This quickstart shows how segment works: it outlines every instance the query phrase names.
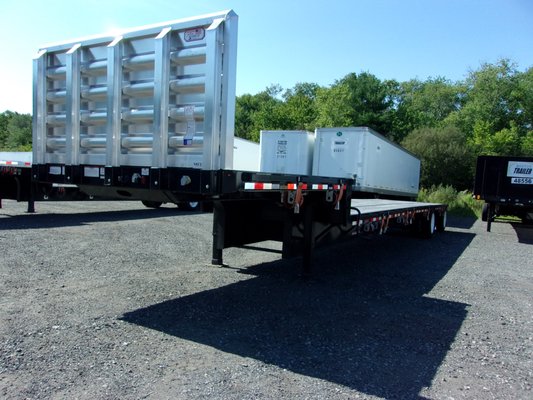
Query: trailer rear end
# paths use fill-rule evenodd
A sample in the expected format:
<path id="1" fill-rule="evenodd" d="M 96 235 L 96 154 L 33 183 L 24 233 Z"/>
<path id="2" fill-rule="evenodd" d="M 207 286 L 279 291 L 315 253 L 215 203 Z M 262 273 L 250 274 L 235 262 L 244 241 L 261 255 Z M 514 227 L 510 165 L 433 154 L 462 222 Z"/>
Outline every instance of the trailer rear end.
<path id="1" fill-rule="evenodd" d="M 473 195 L 476 199 L 485 201 L 482 213 L 482 220 L 487 222 L 487 231 L 491 230 L 491 224 L 495 217 L 506 215 L 518 217 L 525 223 L 533 223 L 533 157 L 487 156 L 480 156 L 477 161 L 475 182 Z"/>
<path id="2" fill-rule="evenodd" d="M 32 160 L 31 153 L 27 152 L 0 152 L 0 209 L 2 199 L 10 199 L 18 201 L 29 201 L 31 197 L 32 176 L 31 171 Z"/>

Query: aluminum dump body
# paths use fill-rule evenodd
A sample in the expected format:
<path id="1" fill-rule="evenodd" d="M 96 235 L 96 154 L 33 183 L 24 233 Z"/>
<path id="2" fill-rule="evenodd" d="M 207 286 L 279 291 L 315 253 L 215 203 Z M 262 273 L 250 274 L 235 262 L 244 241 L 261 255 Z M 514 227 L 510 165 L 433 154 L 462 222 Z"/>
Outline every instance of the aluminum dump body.
<path id="1" fill-rule="evenodd" d="M 178 167 L 214 170 L 232 167 L 235 92 L 237 24 L 237 16 L 232 10 L 218 13 L 138 28 L 113 35 L 93 37 L 42 47 L 34 61 L 33 163 L 43 165 L 58 164 L 71 166 L 86 165 L 113 167 L 124 166 L 140 166 L 154 168 Z"/>

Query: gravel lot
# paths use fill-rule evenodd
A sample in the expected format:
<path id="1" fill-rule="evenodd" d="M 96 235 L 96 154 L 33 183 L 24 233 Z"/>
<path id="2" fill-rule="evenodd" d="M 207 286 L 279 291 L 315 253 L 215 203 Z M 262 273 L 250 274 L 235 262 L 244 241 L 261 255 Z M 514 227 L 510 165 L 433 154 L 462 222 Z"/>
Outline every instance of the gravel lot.
<path id="1" fill-rule="evenodd" d="M 138 202 L 37 203 L 37 215 L 25 214 L 26 204 L 4 200 L 0 215 L 0 399 L 140 399 L 369 399 L 373 398 L 488 399 L 533 399 L 533 227 L 496 222 L 488 234 L 482 222 L 455 218 L 447 231 L 430 240 L 421 240 L 402 233 L 366 237 L 315 252 L 315 278 L 308 282 L 299 279 L 299 260 L 282 261 L 277 253 L 237 249 L 225 250 L 225 267 L 211 267 L 211 214 L 187 214 L 175 208 L 146 209 Z M 263 244 L 272 249 L 280 249 L 277 243 Z"/>

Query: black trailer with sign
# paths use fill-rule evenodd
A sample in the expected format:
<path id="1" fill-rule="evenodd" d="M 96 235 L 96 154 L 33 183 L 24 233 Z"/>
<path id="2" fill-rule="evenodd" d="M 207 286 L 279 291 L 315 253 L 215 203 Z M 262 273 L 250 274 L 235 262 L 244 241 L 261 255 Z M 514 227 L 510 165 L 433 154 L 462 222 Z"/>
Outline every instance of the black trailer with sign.
<path id="1" fill-rule="evenodd" d="M 525 223 L 533 223 L 533 157 L 486 156 L 479 156 L 477 162 L 475 182 L 473 195 L 477 199 L 485 201 L 482 213 L 482 220 L 487 222 L 487 231 L 491 230 L 491 224 L 496 217 L 505 215 L 518 217 Z"/>

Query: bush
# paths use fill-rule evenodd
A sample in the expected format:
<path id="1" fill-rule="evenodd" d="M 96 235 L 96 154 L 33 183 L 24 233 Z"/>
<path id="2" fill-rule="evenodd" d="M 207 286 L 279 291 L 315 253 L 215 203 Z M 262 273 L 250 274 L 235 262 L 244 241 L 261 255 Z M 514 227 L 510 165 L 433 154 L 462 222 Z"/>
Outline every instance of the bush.
<path id="1" fill-rule="evenodd" d="M 459 192 L 450 186 L 437 185 L 439 186 L 433 186 L 428 189 L 422 188 L 419 193 L 417 200 L 422 202 L 437 203 L 443 203 L 448 205 L 448 212 L 451 214 L 461 216 L 470 216 L 480 218 L 483 202 L 473 199 L 472 194 L 467 191 L 461 191 Z"/>
<path id="2" fill-rule="evenodd" d="M 474 173 L 475 158 L 467 145 L 466 136 L 454 126 L 447 126 L 442 128 L 423 128 L 417 129 L 412 132 L 403 140 L 402 144 L 405 148 L 421 158 L 421 185 L 425 187 L 430 187 L 434 185 L 448 185 L 462 189 L 472 188 L 472 177 Z"/>

